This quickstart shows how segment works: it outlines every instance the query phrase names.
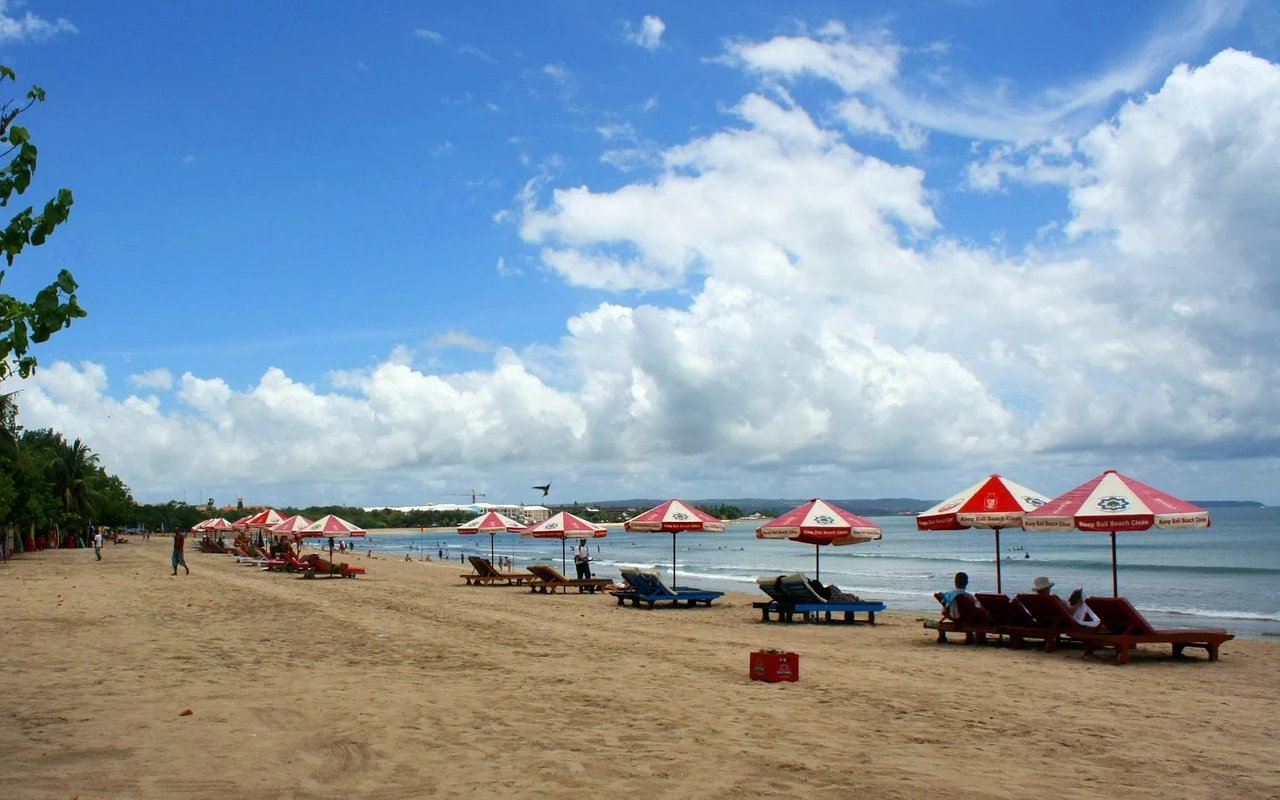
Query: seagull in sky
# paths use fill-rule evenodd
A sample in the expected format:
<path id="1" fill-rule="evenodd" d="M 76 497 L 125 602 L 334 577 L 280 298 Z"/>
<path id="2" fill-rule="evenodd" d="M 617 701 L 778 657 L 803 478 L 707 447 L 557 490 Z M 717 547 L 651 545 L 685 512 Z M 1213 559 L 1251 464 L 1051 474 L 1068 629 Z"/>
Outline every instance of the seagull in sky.
<path id="1" fill-rule="evenodd" d="M 541 490 L 544 497 L 548 495 L 551 484 L 550 482 L 544 485 L 537 485 L 530 487 L 534 489 Z"/>

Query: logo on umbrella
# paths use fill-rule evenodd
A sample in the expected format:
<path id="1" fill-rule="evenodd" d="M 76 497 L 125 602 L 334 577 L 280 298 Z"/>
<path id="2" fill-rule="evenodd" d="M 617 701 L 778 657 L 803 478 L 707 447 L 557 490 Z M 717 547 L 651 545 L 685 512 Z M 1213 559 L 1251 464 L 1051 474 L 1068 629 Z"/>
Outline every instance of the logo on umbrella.
<path id="1" fill-rule="evenodd" d="M 813 518 L 813 521 L 818 524 L 826 525 L 835 523 L 836 519 L 833 517 L 828 515 L 820 515 Z"/>
<path id="2" fill-rule="evenodd" d="M 1037 497 L 1023 496 L 1022 498 L 1025 503 L 1031 506 L 1038 507 L 1044 505 L 1045 501 Z"/>
<path id="3" fill-rule="evenodd" d="M 559 523 L 551 522 L 545 525 L 544 524 L 544 529 L 549 530 L 554 530 L 560 528 Z"/>
<path id="4" fill-rule="evenodd" d="M 677 512 L 672 515 L 670 519 L 682 521 L 686 520 L 691 519 L 690 515 L 684 512 Z"/>
<path id="5" fill-rule="evenodd" d="M 938 512 L 941 513 L 946 512 L 958 507 L 962 504 L 961 500 L 957 499 L 950 502 L 938 508 Z"/>
<path id="6" fill-rule="evenodd" d="M 1128 508 L 1130 504 L 1128 500 L 1122 497 L 1112 496 L 1099 499 L 1098 506 L 1100 510 L 1108 512 L 1118 512 L 1123 511 Z"/>

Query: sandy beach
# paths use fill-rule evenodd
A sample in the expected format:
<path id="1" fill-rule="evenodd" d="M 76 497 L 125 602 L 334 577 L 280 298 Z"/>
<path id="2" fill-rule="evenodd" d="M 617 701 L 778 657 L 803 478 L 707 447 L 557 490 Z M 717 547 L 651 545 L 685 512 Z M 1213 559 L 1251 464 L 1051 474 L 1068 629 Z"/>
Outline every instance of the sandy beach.
<path id="1" fill-rule="evenodd" d="M 1280 793 L 1280 643 L 1239 639 L 1224 644 L 1220 662 L 1170 659 L 1167 647 L 1145 649 L 1127 666 L 1083 658 L 1078 650 L 1056 653 L 936 644 L 914 615 L 883 614 L 878 626 L 761 624 L 748 595 L 729 595 L 708 610 L 619 608 L 609 596 L 536 596 L 521 588 L 462 586 L 460 564 L 355 557 L 369 572 L 358 579 L 308 580 L 236 564 L 230 557 L 188 552 L 192 575 L 170 576 L 168 537 L 105 547 L 102 563 L 85 550 L 27 553 L 0 568 L 5 688 L 0 704 L 1 794 L 9 798 L 369 798 L 605 795 L 642 798 L 1279 797 Z M 748 680 L 748 653 L 765 647 L 800 653 L 800 682 L 773 684 Z"/>

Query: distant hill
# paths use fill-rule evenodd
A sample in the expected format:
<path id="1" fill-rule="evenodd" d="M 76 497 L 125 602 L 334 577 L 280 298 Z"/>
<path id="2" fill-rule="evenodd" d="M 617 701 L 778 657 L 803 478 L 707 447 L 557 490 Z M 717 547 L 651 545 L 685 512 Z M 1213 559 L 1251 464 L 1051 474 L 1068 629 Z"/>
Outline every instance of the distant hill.
<path id="1" fill-rule="evenodd" d="M 1266 508 L 1265 504 L 1255 501 L 1227 500 L 1193 500 L 1189 502 L 1204 508 Z"/>

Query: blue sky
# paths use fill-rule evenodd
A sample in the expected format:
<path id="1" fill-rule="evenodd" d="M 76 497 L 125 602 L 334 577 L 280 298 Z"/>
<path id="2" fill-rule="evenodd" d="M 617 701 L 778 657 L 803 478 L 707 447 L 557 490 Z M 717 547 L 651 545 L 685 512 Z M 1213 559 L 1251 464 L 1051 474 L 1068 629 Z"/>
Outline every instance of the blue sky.
<path id="1" fill-rule="evenodd" d="M 38 376 L 20 385 L 21 423 L 83 438 L 143 501 L 417 504 L 477 488 L 495 499 L 534 502 L 529 485 L 553 480 L 553 500 L 683 496 L 945 496 L 995 470 L 1052 496 L 1111 466 L 1184 496 L 1277 501 L 1280 365 L 1275 344 L 1280 201 L 1280 15 L 1270 3 L 1082 2 L 778 3 L 197 3 L 0 2 L 0 59 L 49 98 L 24 119 L 42 153 L 33 202 L 66 185 L 77 195 L 71 222 L 8 271 L 6 289 L 22 297 L 64 265 L 76 275 L 89 316 L 38 349 Z"/>

